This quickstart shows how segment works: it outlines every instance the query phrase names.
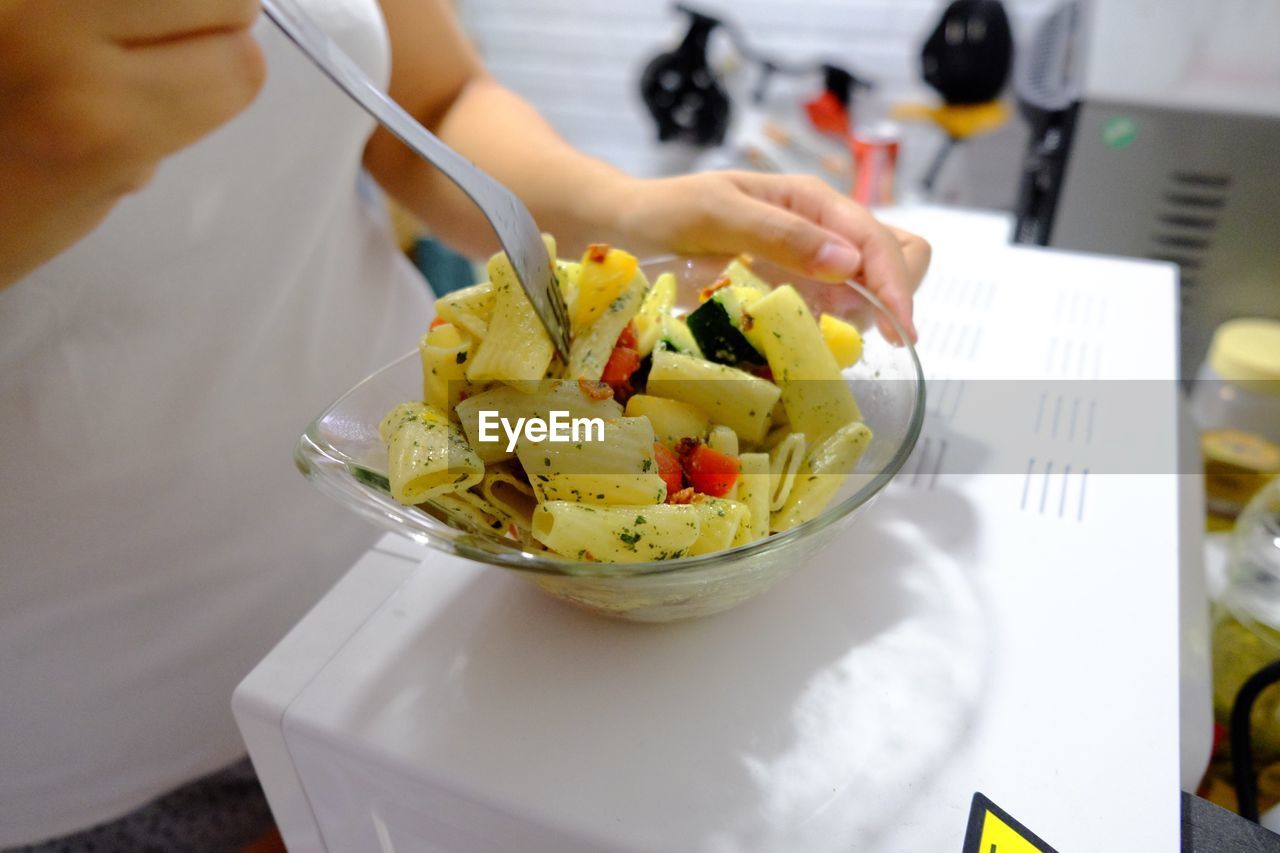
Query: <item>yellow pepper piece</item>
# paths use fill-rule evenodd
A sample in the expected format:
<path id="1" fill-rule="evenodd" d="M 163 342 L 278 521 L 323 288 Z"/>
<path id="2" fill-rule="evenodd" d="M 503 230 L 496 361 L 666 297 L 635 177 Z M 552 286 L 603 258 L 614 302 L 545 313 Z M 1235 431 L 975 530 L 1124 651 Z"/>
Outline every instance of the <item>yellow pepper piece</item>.
<path id="1" fill-rule="evenodd" d="M 571 324 L 575 330 L 585 329 L 598 319 L 621 294 L 637 273 L 638 261 L 632 254 L 601 244 L 592 244 L 584 255 L 578 280 L 577 294 L 570 312 Z"/>
<path id="2" fill-rule="evenodd" d="M 819 320 L 819 326 L 825 342 L 841 370 L 850 367 L 860 358 L 862 350 L 862 339 L 858 329 L 850 324 L 831 315 L 823 313 Z"/>

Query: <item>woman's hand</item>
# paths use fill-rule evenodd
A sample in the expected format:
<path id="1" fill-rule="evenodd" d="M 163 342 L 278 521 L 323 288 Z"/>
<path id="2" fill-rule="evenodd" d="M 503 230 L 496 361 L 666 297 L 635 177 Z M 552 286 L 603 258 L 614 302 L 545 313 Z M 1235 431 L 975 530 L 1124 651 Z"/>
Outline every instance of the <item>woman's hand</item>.
<path id="1" fill-rule="evenodd" d="M 0 287 L 4 287 L 87 234 L 123 195 L 144 185 L 162 158 L 192 143 L 238 113 L 251 102 L 266 77 L 261 50 L 248 31 L 259 11 L 254 0 L 0 0 L 0 233 Z"/>
<path id="2" fill-rule="evenodd" d="M 920 237 L 878 222 L 867 210 L 814 176 L 714 172 L 631 183 L 620 207 L 619 244 L 633 251 L 667 251 L 685 254 L 753 254 L 798 273 L 837 283 L 851 277 L 874 292 L 915 340 L 916 331 L 912 321 L 912 296 L 928 266 L 931 247 Z M 897 334 L 882 325 L 881 332 L 896 342 Z"/>
<path id="3" fill-rule="evenodd" d="M 633 253 L 737 254 L 747 252 L 797 272 L 836 282 L 853 277 L 875 292 L 913 339 L 912 296 L 928 264 L 930 248 L 921 238 L 881 224 L 863 208 L 815 177 L 725 172 L 640 181 L 571 148 L 526 102 L 491 79 L 462 33 L 449 0 L 381 0 L 392 44 L 391 96 L 440 137 L 522 198 L 543 230 L 554 235 L 561 250 L 568 256 L 592 243 L 611 242 Z M 386 132 L 376 131 L 365 151 L 365 165 L 385 189 L 455 248 L 477 257 L 497 249 L 490 227 L 465 195 Z M 888 339 L 898 341 L 892 328 L 881 328 Z"/>

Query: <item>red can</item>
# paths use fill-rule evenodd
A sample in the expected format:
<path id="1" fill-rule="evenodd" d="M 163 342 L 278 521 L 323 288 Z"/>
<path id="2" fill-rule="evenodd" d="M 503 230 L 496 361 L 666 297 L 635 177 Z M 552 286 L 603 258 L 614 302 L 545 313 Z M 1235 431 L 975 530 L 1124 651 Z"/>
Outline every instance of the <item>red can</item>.
<path id="1" fill-rule="evenodd" d="M 868 207 L 892 204 L 894 197 L 894 182 L 900 143 L 900 136 L 897 126 L 887 120 L 865 127 L 860 127 L 849 137 L 854 170 L 852 195 L 855 200 Z"/>

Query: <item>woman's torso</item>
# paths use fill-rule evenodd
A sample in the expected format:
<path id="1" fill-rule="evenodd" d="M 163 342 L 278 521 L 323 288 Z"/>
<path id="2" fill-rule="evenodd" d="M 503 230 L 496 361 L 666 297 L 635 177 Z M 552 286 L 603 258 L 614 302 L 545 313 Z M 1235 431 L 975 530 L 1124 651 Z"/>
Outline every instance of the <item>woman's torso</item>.
<path id="1" fill-rule="evenodd" d="M 163 164 L 151 186 L 126 200 L 85 240 L 0 295 L 0 542 L 0 847 L 66 832 L 121 814 L 183 781 L 226 764 L 243 751 L 228 707 L 237 682 L 374 537 L 372 529 L 310 489 L 292 467 L 291 446 L 309 419 L 368 372 L 411 346 L 426 321 L 429 298 L 423 284 L 397 254 L 373 206 L 358 192 L 359 157 L 371 123 L 262 20 L 257 27 L 269 60 L 268 82 L 256 102 L 238 119 Z M 306 0 L 310 11 L 377 80 L 388 75 L 387 44 L 374 0 Z"/>

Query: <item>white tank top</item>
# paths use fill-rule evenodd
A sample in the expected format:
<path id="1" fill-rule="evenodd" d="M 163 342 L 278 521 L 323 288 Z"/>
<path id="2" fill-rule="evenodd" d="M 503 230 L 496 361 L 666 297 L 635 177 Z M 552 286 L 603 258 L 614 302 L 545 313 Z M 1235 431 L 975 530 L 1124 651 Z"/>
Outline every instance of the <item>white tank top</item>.
<path id="1" fill-rule="evenodd" d="M 374 206 L 361 197 L 359 162 L 372 123 L 262 20 L 257 31 L 268 56 L 269 80 L 251 109 L 200 143 L 165 162 L 147 190 L 124 200 L 92 235 L 0 295 L 0 847 L 39 840 L 113 818 L 244 754 L 228 703 L 235 685 L 377 535 L 370 526 L 322 496 L 299 475 L 290 458 L 296 439 L 311 418 L 366 374 L 412 347 L 430 317 L 427 286 L 398 253 Z M 305 0 L 313 15 L 377 81 L 389 75 L 389 48 L 376 0 Z"/>

